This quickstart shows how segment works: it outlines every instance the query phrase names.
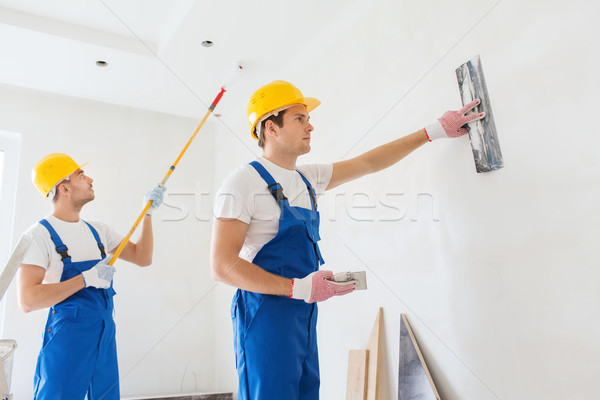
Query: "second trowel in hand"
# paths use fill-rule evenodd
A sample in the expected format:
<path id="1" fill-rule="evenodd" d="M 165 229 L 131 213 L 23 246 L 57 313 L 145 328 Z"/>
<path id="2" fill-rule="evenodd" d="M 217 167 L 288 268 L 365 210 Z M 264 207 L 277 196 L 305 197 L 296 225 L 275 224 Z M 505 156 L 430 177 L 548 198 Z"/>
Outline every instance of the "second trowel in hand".
<path id="1" fill-rule="evenodd" d="M 357 282 L 356 286 L 356 290 L 367 290 L 366 271 L 361 271 L 353 272 L 347 271 L 349 272 L 344 272 L 336 273 L 333 278 L 334 282 L 344 282 L 353 281 L 353 280 Z"/>

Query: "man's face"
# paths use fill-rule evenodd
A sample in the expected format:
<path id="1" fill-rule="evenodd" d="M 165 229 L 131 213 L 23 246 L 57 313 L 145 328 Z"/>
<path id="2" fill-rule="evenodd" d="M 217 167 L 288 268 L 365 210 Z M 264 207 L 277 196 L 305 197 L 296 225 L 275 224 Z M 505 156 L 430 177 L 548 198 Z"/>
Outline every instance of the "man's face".
<path id="1" fill-rule="evenodd" d="M 73 204 L 81 206 L 94 199 L 95 195 L 94 190 L 92 185 L 93 179 L 84 174 L 84 170 L 79 169 L 69 176 L 69 179 L 66 183 L 71 191 L 71 200 Z"/>
<path id="2" fill-rule="evenodd" d="M 309 122 L 310 117 L 304 105 L 296 105 L 287 109 L 283 117 L 283 127 L 276 127 L 278 134 L 277 140 L 285 151 L 292 152 L 297 155 L 307 154 L 311 149 L 310 144 L 311 134 L 314 128 Z"/>

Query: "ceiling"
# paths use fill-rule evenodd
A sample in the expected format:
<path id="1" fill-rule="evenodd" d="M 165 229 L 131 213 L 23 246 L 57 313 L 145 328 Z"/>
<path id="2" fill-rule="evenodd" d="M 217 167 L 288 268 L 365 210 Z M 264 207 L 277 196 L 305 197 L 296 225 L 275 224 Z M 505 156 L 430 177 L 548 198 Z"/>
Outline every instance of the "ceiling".
<path id="1" fill-rule="evenodd" d="M 0 69 L 0 83 L 166 113 L 196 118 L 202 115 L 233 68 L 241 61 L 245 67 L 244 76 L 235 87 L 249 95 L 254 88 L 275 79 L 282 79 L 282 68 L 315 42 L 313 38 L 327 34 L 335 22 L 347 14 L 361 11 L 350 6 L 357 1 L 329 0 L 306 0 L 301 3 L 272 0 L 251 1 L 229 0 L 0 0 L 0 48 L 3 54 Z M 201 45 L 206 40 L 213 41 L 213 46 L 208 48 Z M 95 64 L 100 60 L 109 63 L 104 68 Z"/>

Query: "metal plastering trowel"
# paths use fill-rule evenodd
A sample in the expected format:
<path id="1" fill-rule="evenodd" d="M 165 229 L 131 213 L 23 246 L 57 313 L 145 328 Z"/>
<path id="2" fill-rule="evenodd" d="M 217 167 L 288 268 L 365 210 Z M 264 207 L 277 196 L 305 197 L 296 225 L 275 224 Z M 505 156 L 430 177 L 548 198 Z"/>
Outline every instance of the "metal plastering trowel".
<path id="1" fill-rule="evenodd" d="M 357 281 L 356 288 L 355 290 L 366 290 L 367 288 L 366 275 L 366 271 L 351 272 L 344 272 L 336 273 L 332 279 L 336 282 L 347 282 L 352 280 Z"/>
<path id="2" fill-rule="evenodd" d="M 466 124 L 468 130 L 477 171 L 478 173 L 496 170 L 504 166 L 503 158 L 501 152 L 484 76 L 479 55 L 478 55 L 456 69 L 456 73 L 463 106 L 476 99 L 481 99 L 480 105 L 474 108 L 470 113 L 475 113 L 486 112 L 485 118 Z"/>

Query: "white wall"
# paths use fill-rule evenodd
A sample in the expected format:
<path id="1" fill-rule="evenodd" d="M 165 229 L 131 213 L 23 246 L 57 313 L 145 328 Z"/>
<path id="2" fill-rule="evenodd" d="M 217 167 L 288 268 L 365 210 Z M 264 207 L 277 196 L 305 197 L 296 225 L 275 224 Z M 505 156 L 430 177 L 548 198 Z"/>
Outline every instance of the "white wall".
<path id="1" fill-rule="evenodd" d="M 597 267 L 599 227 L 600 164 L 596 153 L 600 140 L 595 131 L 599 61 L 595 39 L 599 34 L 600 6 L 593 2 L 513 1 L 400 2 L 391 0 L 359 3 L 342 11 L 325 36 L 308 37 L 296 59 L 282 66 L 280 75 L 268 79 L 287 79 L 297 84 L 305 95 L 318 97 L 324 103 L 311 115 L 315 126 L 313 151 L 299 162 L 334 161 L 350 157 L 423 127 L 446 110 L 461 107 L 454 69 L 477 54 L 481 55 L 506 167 L 493 173 L 476 174 L 468 138 L 428 144 L 391 169 L 346 185 L 321 199 L 323 249 L 327 267 L 336 270 L 368 270 L 369 291 L 324 302 L 320 307 L 319 338 L 322 379 L 321 399 L 344 399 L 348 349 L 365 348 L 378 306 L 384 306 L 384 369 L 381 376 L 381 399 L 397 398 L 399 315 L 406 312 L 443 399 L 594 399 L 600 370 L 600 323 L 597 317 L 600 301 L 600 272 Z M 218 125 L 216 184 L 232 169 L 254 157 L 242 113 L 238 118 L 231 117 L 228 124 L 245 138 L 243 144 Z M 223 360 L 216 376 L 234 378 L 228 314 L 231 291 L 224 288 L 215 298 L 216 323 L 224 333 L 217 338 L 217 360 Z M 238 100 L 242 111 L 252 90 L 269 81 L 249 82 Z"/>
<path id="2" fill-rule="evenodd" d="M 115 302 L 122 396 L 211 390 L 215 377 L 213 369 L 213 284 L 209 277 L 208 260 L 210 205 L 200 203 L 202 196 L 196 194 L 211 190 L 213 185 L 213 122 L 209 121 L 191 146 L 167 184 L 169 196 L 167 201 L 172 207 L 161 206 L 154 217 L 155 253 L 153 265 L 145 270 L 119 260 L 115 283 L 116 295 Z M 103 220 L 119 232 L 127 233 L 143 206 L 143 194 L 162 178 L 195 129 L 199 121 L 6 86 L 0 86 L 0 129 L 22 133 L 22 145 L 13 244 L 24 229 L 50 212 L 50 203 L 43 200 L 30 181 L 30 169 L 40 158 L 52 152 L 66 152 L 79 162 L 90 162 L 84 169 L 94 180 L 97 199 L 83 208 L 82 218 Z M 18 309 L 14 283 L 6 294 L 7 305 L 4 335 L 17 340 L 18 346 L 14 358 L 12 389 L 16 399 L 31 398 L 36 357 L 40 347 L 46 312 L 40 311 L 24 314 Z"/>

